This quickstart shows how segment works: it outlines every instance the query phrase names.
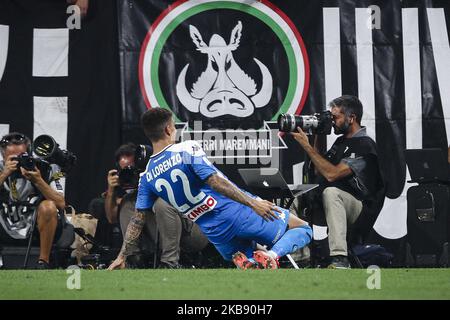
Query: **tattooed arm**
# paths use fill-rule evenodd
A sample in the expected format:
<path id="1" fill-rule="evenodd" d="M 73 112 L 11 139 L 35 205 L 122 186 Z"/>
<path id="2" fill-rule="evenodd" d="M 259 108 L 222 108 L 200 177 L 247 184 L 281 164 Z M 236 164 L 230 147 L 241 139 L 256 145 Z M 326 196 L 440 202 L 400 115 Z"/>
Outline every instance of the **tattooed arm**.
<path id="1" fill-rule="evenodd" d="M 137 244 L 142 232 L 145 222 L 145 212 L 141 211 L 136 211 L 130 221 L 128 225 L 126 233 L 121 250 L 118 256 L 114 262 L 110 265 L 108 269 L 111 270 L 118 268 L 123 269 L 125 266 L 126 257 L 130 254 L 130 249 Z"/>
<path id="2" fill-rule="evenodd" d="M 130 221 L 128 225 L 125 237 L 121 251 L 118 255 L 128 256 L 130 253 L 130 248 L 134 247 L 138 242 L 142 232 L 145 222 L 145 212 L 141 211 L 136 211 Z"/>
<path id="3" fill-rule="evenodd" d="M 205 182 L 214 190 L 233 200 L 252 208 L 255 212 L 266 220 L 273 220 L 273 218 L 278 219 L 277 215 L 274 211 L 282 212 L 273 203 L 265 200 L 258 200 L 251 197 L 246 194 L 239 189 L 227 180 L 223 178 L 216 174 L 212 174 Z"/>

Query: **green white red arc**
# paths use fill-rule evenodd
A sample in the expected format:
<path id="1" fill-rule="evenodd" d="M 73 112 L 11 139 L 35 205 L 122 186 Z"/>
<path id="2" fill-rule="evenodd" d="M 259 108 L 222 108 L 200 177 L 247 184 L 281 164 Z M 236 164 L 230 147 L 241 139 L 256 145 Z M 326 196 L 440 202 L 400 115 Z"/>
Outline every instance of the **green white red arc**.
<path id="1" fill-rule="evenodd" d="M 254 16 L 270 27 L 279 38 L 285 49 L 289 64 L 289 83 L 286 95 L 277 113 L 273 116 L 272 120 L 276 119 L 280 113 L 300 114 L 308 95 L 310 70 L 306 49 L 301 36 L 294 24 L 287 15 L 269 1 L 265 0 L 256 1 L 249 4 L 247 0 L 180 0 L 170 6 L 155 20 L 142 44 L 139 63 L 139 80 L 144 100 L 148 108 L 159 107 L 170 108 L 164 97 L 159 81 L 158 69 L 162 49 L 168 38 L 178 25 L 192 16 L 208 10 L 223 9 L 238 10 Z"/>

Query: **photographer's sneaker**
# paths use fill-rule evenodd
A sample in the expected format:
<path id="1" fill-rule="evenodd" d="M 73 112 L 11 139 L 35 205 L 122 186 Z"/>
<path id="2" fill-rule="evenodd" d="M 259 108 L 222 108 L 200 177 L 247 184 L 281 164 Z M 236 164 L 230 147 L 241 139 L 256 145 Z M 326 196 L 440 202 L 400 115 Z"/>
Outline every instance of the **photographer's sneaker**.
<path id="1" fill-rule="evenodd" d="M 347 257 L 345 256 L 334 256 L 331 258 L 331 262 L 328 266 L 328 269 L 350 269 L 351 267 L 351 266 Z"/>
<path id="2" fill-rule="evenodd" d="M 246 256 L 246 255 L 238 251 L 232 256 L 232 260 L 236 267 L 243 270 L 252 269 L 259 269 L 259 266 L 255 263 L 249 260 Z"/>
<path id="3" fill-rule="evenodd" d="M 41 259 L 39 259 L 36 264 L 35 267 L 36 270 L 46 270 L 51 269 L 51 268 L 48 262 L 45 261 Z"/>
<path id="4" fill-rule="evenodd" d="M 253 256 L 255 260 L 262 268 L 267 269 L 277 269 L 279 268 L 279 264 L 278 259 L 274 259 L 271 255 L 266 252 L 261 250 L 258 250 L 254 252 L 254 256 Z"/>

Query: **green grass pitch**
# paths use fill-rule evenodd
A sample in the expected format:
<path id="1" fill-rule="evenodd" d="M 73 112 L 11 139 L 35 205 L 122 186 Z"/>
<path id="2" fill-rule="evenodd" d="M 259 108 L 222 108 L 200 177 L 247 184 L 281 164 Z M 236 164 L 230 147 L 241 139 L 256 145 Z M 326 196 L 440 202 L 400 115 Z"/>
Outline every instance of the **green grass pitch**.
<path id="1" fill-rule="evenodd" d="M 198 270 L 123 270 L 117 271 L 95 270 L 81 270 L 80 289 L 68 290 L 67 285 L 69 274 L 64 270 L 40 271 L 28 271 L 0 270 L 0 299 L 124 299 L 217 300 L 227 299 L 236 300 L 268 299 L 277 300 L 334 299 L 450 299 L 450 269 L 380 269 L 380 289 L 368 289 L 367 283 L 370 276 L 365 269 L 340 270 L 314 269 L 306 269 L 252 270 L 244 271 L 232 269 L 200 269 Z"/>

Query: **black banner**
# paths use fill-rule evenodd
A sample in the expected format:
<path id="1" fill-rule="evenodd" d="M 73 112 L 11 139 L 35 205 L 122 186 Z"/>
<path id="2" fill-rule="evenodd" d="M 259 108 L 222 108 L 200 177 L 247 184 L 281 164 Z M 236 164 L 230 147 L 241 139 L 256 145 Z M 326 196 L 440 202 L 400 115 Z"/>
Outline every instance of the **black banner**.
<path id="1" fill-rule="evenodd" d="M 113 153 L 120 143 L 121 134 L 120 119 L 119 70 L 118 65 L 116 11 L 115 2 L 90 0 L 89 15 L 80 21 L 80 26 L 72 25 L 73 13 L 66 1 L 44 0 L 37 1 L 19 0 L 1 0 L 0 5 L 0 130 L 3 134 L 9 131 L 20 131 L 32 138 L 44 133 L 51 134 L 61 146 L 75 153 L 78 159 L 77 164 L 67 177 L 66 186 L 66 203 L 73 205 L 77 211 L 86 211 L 90 200 L 106 190 L 106 171 L 114 165 Z"/>
<path id="2" fill-rule="evenodd" d="M 32 137 L 42 133 L 51 133 L 61 145 L 78 155 L 78 165 L 67 179 L 66 194 L 69 202 L 81 211 L 86 209 L 88 201 L 104 190 L 106 173 L 113 165 L 113 152 L 122 141 L 147 142 L 139 126 L 139 117 L 149 107 L 167 107 L 174 111 L 179 123 L 180 139 L 198 139 L 212 159 L 233 180 L 242 185 L 235 168 L 246 166 L 279 166 L 288 182 L 300 181 L 304 155 L 296 143 L 287 135 L 279 137 L 274 121 L 280 112 L 308 115 L 326 109 L 328 101 L 342 94 L 355 94 L 363 101 L 364 109 L 363 124 L 377 141 L 388 188 L 388 199 L 377 230 L 388 238 L 398 238 L 405 234 L 407 174 L 404 149 L 438 147 L 446 150 L 449 142 L 450 94 L 447 89 L 450 82 L 449 16 L 450 4 L 446 1 L 366 1 L 346 0 L 324 1 L 290 0 L 235 1 L 91 0 L 88 16 L 82 20 L 80 29 L 73 25 L 72 14 L 65 1 L 53 0 L 37 1 L 5 0 L 0 2 L 0 132 L 21 131 Z M 335 137 L 327 137 L 329 146 Z"/>
<path id="3" fill-rule="evenodd" d="M 445 1 L 368 1 L 360 0 L 310 1 L 306 0 L 276 1 L 164 1 L 160 0 L 140 1 L 119 0 L 118 4 L 119 22 L 119 49 L 121 58 L 123 131 L 125 137 L 136 137 L 139 130 L 139 116 L 149 107 L 171 108 L 179 122 L 181 140 L 194 139 L 200 142 L 209 156 L 238 184 L 242 182 L 237 175 L 237 167 L 269 165 L 280 167 L 289 182 L 301 180 L 301 164 L 304 159 L 302 151 L 288 134 L 278 138 L 275 121 L 280 112 L 308 115 L 326 109 L 330 100 L 343 94 L 357 95 L 364 104 L 363 124 L 377 142 L 389 197 L 397 202 L 388 201 L 378 222 L 379 232 L 384 227 L 387 238 L 398 238 L 405 234 L 406 209 L 405 202 L 407 171 L 404 155 L 405 148 L 440 147 L 446 152 L 449 140 L 445 125 L 450 125 L 450 102 L 446 88 L 450 84 L 448 35 L 450 4 Z M 332 135 L 328 137 L 328 146 L 336 139 Z"/>

